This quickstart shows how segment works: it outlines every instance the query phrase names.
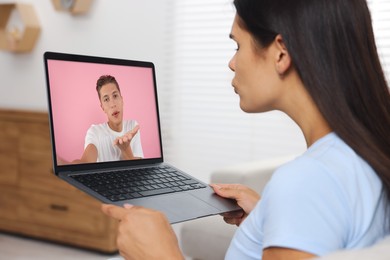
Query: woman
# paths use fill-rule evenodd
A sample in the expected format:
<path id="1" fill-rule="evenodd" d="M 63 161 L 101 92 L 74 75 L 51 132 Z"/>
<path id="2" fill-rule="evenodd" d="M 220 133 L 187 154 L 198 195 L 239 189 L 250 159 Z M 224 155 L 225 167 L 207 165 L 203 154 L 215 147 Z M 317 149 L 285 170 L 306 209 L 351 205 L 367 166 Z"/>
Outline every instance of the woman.
<path id="1" fill-rule="evenodd" d="M 365 0 L 234 0 L 237 13 L 232 26 L 231 37 L 238 44 L 237 52 L 228 65 L 235 73 L 232 84 L 240 99 L 240 109 L 250 113 L 278 110 L 285 112 L 298 124 L 304 135 L 308 149 L 303 155 L 279 168 L 272 177 L 260 199 L 255 192 L 241 185 L 213 184 L 215 192 L 221 196 L 236 199 L 243 211 L 238 214 L 227 214 L 223 217 L 227 223 L 240 225 L 226 254 L 226 259 L 301 259 L 324 255 L 337 250 L 368 247 L 390 233 L 390 216 L 388 210 L 390 194 L 390 96 L 376 49 L 369 11 Z M 103 212 L 120 220 L 118 246 L 122 255 L 127 259 L 181 259 L 182 255 L 173 232 L 163 215 L 155 211 L 128 205 L 123 208 L 103 205 Z"/>

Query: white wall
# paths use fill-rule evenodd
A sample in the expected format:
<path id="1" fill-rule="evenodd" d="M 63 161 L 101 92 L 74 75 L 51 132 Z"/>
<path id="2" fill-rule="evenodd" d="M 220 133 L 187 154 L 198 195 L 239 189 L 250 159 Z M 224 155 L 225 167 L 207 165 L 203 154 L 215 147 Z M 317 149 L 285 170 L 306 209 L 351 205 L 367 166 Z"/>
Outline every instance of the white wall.
<path id="1" fill-rule="evenodd" d="M 74 16 L 65 12 L 56 12 L 50 0 L 41 0 L 37 1 L 25 0 L 22 2 L 33 4 L 41 24 L 41 33 L 36 46 L 32 52 L 22 54 L 0 51 L 0 108 L 11 108 L 47 111 L 46 88 L 43 61 L 43 52 L 49 51 L 67 52 L 90 55 L 115 57 L 119 58 L 147 60 L 155 63 L 157 70 L 157 78 L 159 78 L 160 68 L 164 63 L 164 41 L 167 16 L 166 10 L 169 6 L 169 0 L 117 0 L 113 1 L 103 0 L 94 0 L 90 11 L 86 15 Z M 0 0 L 0 3 L 13 2 Z"/>

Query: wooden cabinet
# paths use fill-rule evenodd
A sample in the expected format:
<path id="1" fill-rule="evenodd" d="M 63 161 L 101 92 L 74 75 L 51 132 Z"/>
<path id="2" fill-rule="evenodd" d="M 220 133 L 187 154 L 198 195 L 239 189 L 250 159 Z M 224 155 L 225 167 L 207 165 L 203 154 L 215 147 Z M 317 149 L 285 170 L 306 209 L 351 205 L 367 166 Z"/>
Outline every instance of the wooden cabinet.
<path id="1" fill-rule="evenodd" d="M 107 253 L 113 253 L 117 251 L 116 238 L 117 223 L 103 214 L 100 209 L 101 203 L 53 175 L 51 156 L 51 148 L 49 132 L 48 117 L 47 113 L 7 110 L 0 110 L 0 230 L 85 248 Z"/>

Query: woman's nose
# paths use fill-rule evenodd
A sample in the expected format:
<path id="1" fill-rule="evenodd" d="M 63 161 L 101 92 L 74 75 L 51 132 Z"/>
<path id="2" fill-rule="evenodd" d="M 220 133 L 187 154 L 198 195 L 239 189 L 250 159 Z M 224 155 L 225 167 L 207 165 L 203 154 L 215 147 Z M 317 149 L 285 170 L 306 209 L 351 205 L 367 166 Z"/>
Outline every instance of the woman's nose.
<path id="1" fill-rule="evenodd" d="M 234 72 L 235 70 L 235 54 L 230 60 L 228 65 L 230 69 Z"/>

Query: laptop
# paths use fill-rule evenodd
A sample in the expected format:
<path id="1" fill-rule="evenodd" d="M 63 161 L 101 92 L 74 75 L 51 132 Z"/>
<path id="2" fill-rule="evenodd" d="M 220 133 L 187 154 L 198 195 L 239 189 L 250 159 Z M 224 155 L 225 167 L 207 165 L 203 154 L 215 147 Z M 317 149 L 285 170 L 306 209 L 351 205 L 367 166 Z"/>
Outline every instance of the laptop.
<path id="1" fill-rule="evenodd" d="M 102 202 L 122 206 L 126 204 L 137 205 L 162 211 L 172 224 L 240 209 L 234 200 L 220 198 L 208 185 L 173 166 L 164 162 L 156 80 L 154 63 L 150 62 L 52 52 L 45 52 L 44 56 L 53 162 L 54 175 Z M 98 79 L 114 77 L 122 99 L 122 110 L 118 108 L 111 114 L 104 106 L 106 101 L 111 102 L 111 106 L 116 106 L 113 101 L 115 96 L 108 95 L 101 103 L 96 87 Z M 122 120 L 122 131 L 126 122 L 131 124 L 129 129 L 139 128 L 126 148 L 121 150 L 117 143 L 112 142 L 111 133 L 120 136 L 129 132 L 113 131 L 110 125 L 115 125 L 116 120 Z M 81 160 L 84 153 L 91 148 L 97 151 L 96 161 Z M 133 151 L 133 157 L 125 157 L 128 147 Z"/>

